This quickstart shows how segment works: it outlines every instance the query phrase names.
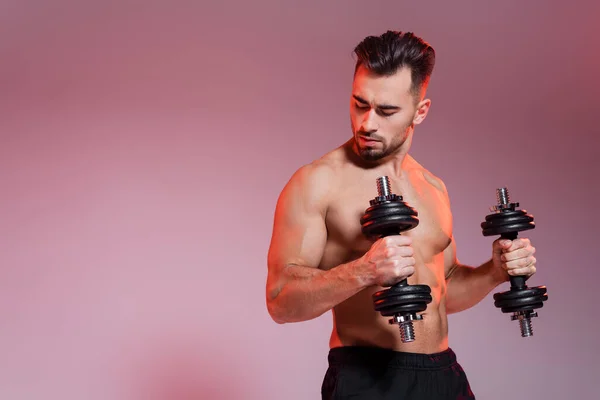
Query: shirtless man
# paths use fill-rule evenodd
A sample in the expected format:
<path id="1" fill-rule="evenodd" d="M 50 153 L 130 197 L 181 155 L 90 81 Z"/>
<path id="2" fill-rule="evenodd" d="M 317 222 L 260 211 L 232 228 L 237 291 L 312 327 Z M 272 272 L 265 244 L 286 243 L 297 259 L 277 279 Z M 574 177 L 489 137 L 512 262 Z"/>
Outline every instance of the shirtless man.
<path id="1" fill-rule="evenodd" d="M 473 307 L 500 284 L 509 280 L 509 275 L 533 275 L 536 270 L 535 249 L 526 237 L 512 241 L 494 240 L 490 260 L 477 267 L 463 265 L 457 261 L 449 198 L 444 183 L 408 154 L 416 125 L 423 123 L 432 102 L 425 95 L 434 64 L 435 54 L 431 46 L 411 33 L 389 31 L 378 37 L 366 37 L 355 49 L 357 60 L 350 101 L 352 139 L 309 164 L 299 167 L 282 191 L 276 206 L 272 239 L 268 256 L 268 276 L 266 284 L 267 308 L 273 320 L 280 324 L 310 320 L 332 310 L 334 324 L 330 340 L 329 365 L 321 390 L 323 399 L 474 399 L 467 377 L 448 344 L 448 315 Z M 360 219 L 376 192 L 376 178 L 388 175 L 393 193 L 401 195 L 406 203 L 418 211 L 419 226 L 402 234 L 371 241 L 361 233 Z M 407 278 L 409 284 L 425 284 L 431 287 L 433 300 L 423 313 L 424 319 L 414 323 L 416 341 L 403 343 L 397 326 L 374 310 L 372 294 Z"/>

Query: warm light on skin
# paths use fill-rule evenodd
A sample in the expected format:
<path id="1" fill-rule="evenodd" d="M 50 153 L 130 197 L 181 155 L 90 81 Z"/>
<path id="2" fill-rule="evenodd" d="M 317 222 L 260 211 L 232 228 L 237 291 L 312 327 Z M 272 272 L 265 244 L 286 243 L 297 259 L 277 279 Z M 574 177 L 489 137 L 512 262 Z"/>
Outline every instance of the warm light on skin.
<path id="1" fill-rule="evenodd" d="M 378 76 L 360 65 L 356 72 L 352 88 L 352 94 L 350 100 L 350 114 L 355 150 L 364 159 L 368 161 L 376 161 L 392 155 L 405 154 L 410 146 L 410 140 L 415 126 L 423 122 L 431 105 L 431 100 L 424 98 L 426 88 L 422 89 L 418 99 L 411 90 L 412 79 L 409 68 L 403 68 L 391 76 Z M 375 142 L 366 143 L 360 137 L 371 139 Z"/>

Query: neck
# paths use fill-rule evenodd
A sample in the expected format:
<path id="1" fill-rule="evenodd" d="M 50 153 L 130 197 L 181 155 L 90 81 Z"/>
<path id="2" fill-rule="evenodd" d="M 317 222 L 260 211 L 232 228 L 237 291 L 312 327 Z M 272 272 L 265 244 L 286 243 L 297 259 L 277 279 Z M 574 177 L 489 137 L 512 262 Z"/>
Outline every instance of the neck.
<path id="1" fill-rule="evenodd" d="M 382 160 L 385 167 L 394 176 L 398 177 L 402 177 L 404 172 L 409 168 L 409 165 L 412 158 L 408 153 L 412 143 L 412 132 L 410 132 L 404 142 L 397 151 L 389 156 Z"/>

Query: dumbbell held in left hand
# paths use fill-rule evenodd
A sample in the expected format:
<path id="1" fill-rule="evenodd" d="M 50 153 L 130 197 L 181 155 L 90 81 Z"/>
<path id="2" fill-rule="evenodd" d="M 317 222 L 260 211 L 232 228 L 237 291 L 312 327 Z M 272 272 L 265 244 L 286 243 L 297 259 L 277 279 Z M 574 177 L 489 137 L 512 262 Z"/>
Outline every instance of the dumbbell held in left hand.
<path id="1" fill-rule="evenodd" d="M 511 290 L 494 294 L 495 306 L 505 313 L 512 313 L 511 320 L 519 320 L 522 338 L 533 336 L 531 318 L 539 316 L 535 310 L 542 307 L 547 298 L 547 290 L 546 286 L 530 287 L 526 285 L 527 276 L 510 276 Z M 495 212 L 487 215 L 481 225 L 482 230 L 484 236 L 500 235 L 503 239 L 515 240 L 519 232 L 535 228 L 534 218 L 524 210 L 517 209 L 520 203 L 511 203 L 507 188 L 498 188 L 497 193 L 498 204 L 491 209 Z"/>

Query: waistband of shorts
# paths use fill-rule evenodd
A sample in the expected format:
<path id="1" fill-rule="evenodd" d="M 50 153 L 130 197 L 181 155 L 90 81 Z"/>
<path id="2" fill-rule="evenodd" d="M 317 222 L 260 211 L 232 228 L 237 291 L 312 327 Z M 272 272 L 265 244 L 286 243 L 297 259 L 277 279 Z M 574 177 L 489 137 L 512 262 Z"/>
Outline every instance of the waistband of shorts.
<path id="1" fill-rule="evenodd" d="M 419 369 L 437 369 L 450 367 L 457 362 L 456 354 L 450 347 L 444 351 L 430 354 L 403 352 L 383 348 L 359 346 L 343 346 L 329 349 L 328 359 L 329 365 L 385 365 L 389 367 Z"/>

